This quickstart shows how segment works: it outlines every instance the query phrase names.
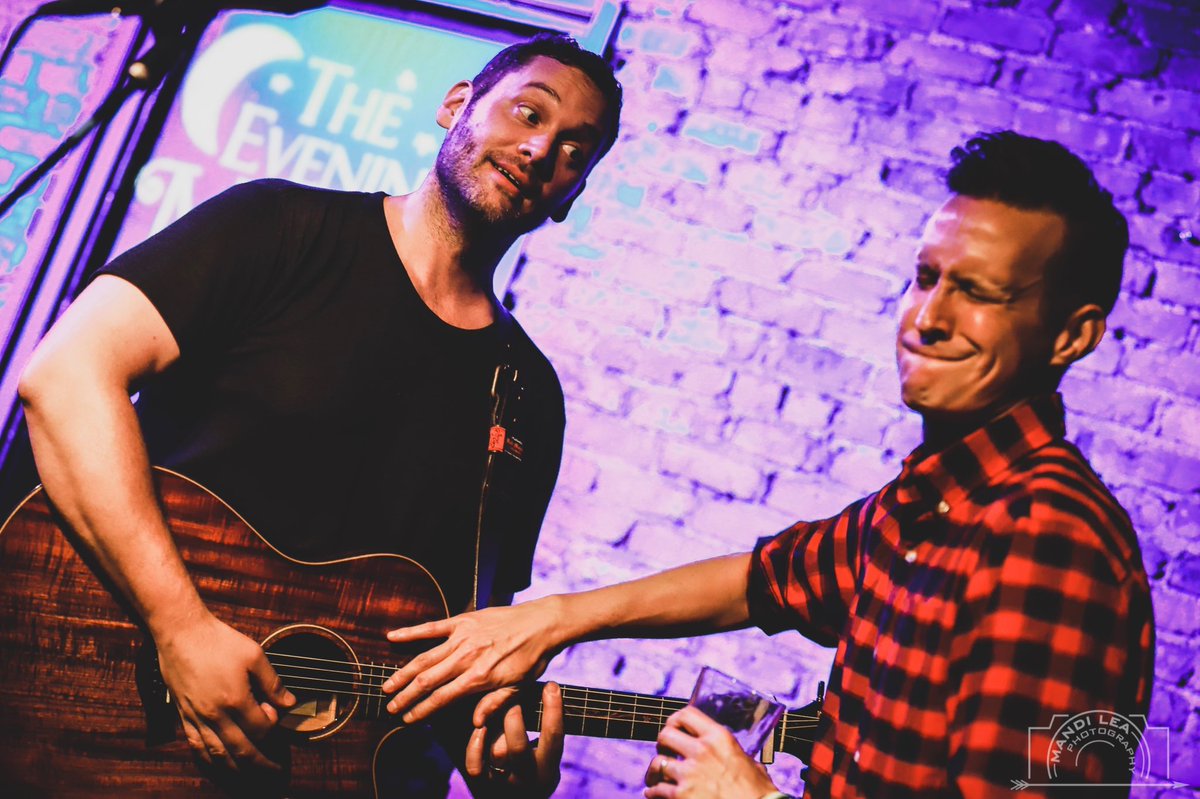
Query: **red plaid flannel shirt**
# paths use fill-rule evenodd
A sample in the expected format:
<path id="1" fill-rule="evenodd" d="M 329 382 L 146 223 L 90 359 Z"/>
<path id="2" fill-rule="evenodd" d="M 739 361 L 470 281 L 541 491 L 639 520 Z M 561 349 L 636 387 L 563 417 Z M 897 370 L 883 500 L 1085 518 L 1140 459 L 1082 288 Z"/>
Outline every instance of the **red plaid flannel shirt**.
<path id="1" fill-rule="evenodd" d="M 829 520 L 799 523 L 755 548 L 749 594 L 752 620 L 769 633 L 791 627 L 837 651 L 806 782 L 806 796 L 875 799 L 910 797 L 1059 797 L 1083 793 L 1035 787 L 1013 793 L 1013 782 L 1130 783 L 1129 765 L 1108 746 L 1084 746 L 1077 761 L 1063 757 L 1050 777 L 1045 760 L 1053 738 L 1052 717 L 1102 709 L 1128 715 L 1147 713 L 1153 669 L 1154 629 L 1148 584 L 1137 541 L 1126 514 L 1073 446 L 1065 442 L 1061 398 L 1051 395 L 1027 402 L 937 454 L 911 453 L 897 479 Z M 1127 796 L 1129 788 L 1105 790 Z"/>

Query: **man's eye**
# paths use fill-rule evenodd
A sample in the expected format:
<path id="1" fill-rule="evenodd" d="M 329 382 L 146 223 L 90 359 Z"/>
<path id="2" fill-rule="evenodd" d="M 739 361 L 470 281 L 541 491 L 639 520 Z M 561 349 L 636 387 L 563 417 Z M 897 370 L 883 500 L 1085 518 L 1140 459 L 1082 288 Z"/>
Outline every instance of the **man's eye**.
<path id="1" fill-rule="evenodd" d="M 538 113 L 532 108 L 526 105 L 518 105 L 517 108 L 518 113 L 528 122 L 535 125 L 539 119 Z"/>
<path id="2" fill-rule="evenodd" d="M 563 150 L 569 160 L 572 162 L 578 161 L 581 156 L 581 151 L 578 145 L 570 143 L 563 143 Z"/>
<path id="3" fill-rule="evenodd" d="M 915 278 L 915 282 L 917 286 L 923 289 L 927 289 L 932 287 L 937 283 L 938 276 L 936 271 L 926 266 L 922 265 L 917 268 Z"/>
<path id="4" fill-rule="evenodd" d="M 1005 303 L 1006 299 L 983 293 L 974 287 L 964 289 L 964 293 L 971 301 L 980 303 L 993 304 Z"/>
<path id="5" fill-rule="evenodd" d="M 971 280 L 960 279 L 954 282 L 954 288 L 971 302 L 988 302 L 992 301 L 980 286 Z"/>

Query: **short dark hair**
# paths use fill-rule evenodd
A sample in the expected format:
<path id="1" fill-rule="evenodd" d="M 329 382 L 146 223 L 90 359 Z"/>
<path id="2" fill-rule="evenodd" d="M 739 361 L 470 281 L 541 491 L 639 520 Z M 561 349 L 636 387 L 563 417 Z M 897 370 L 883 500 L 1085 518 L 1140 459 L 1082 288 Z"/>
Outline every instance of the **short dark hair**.
<path id="1" fill-rule="evenodd" d="M 994 200 L 1020 209 L 1053 211 L 1066 222 L 1065 242 L 1046 267 L 1046 283 L 1050 314 L 1061 319 L 1077 308 L 1093 302 L 1109 314 L 1120 292 L 1124 257 L 1129 244 L 1128 224 L 1122 213 L 1114 206 L 1112 194 L 1100 186 L 1090 168 L 1062 144 L 1005 131 L 979 134 L 951 152 L 953 163 L 946 180 L 948 188 L 957 195 Z"/>
<path id="2" fill-rule="evenodd" d="M 539 33 L 531 38 L 506 47 L 490 60 L 472 80 L 473 90 L 472 100 L 483 96 L 506 75 L 524 66 L 538 56 L 548 57 L 583 72 L 605 98 L 604 136 L 597 154 L 597 160 L 609 150 L 617 138 L 624 91 L 616 78 L 612 66 L 605 58 L 582 48 L 573 37 L 560 33 Z"/>

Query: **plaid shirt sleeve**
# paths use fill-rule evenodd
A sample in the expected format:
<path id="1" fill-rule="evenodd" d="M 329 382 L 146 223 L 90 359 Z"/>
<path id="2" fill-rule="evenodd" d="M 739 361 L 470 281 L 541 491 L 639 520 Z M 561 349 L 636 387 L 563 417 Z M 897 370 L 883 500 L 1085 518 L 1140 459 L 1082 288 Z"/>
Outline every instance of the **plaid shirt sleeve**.
<path id="1" fill-rule="evenodd" d="M 967 586 L 951 657 L 950 684 L 960 686 L 948 703 L 949 781 L 963 797 L 1012 797 L 1014 779 L 1034 783 L 1124 783 L 1126 787 L 1091 791 L 1088 796 L 1127 795 L 1130 773 L 1106 746 L 1062 747 L 1052 776 L 1048 764 L 1056 731 L 1067 719 L 1096 710 L 1124 714 L 1146 713 L 1149 700 L 1146 676 L 1153 668 L 1139 660 L 1153 657 L 1153 628 L 1148 587 L 1143 570 L 1122 562 L 1106 538 L 1112 531 L 1102 510 L 1081 497 L 1073 497 L 1061 484 L 1030 493 L 1017 506 L 1000 504 L 994 511 L 1009 518 L 990 520 L 989 529 L 1004 531 L 996 535 Z M 1062 790 L 1032 787 L 1019 792 L 1023 797 L 1061 797 Z M 1103 725 L 1104 714 L 1088 716 L 1089 725 Z M 1132 697 L 1134 706 L 1113 706 Z"/>
<path id="2" fill-rule="evenodd" d="M 835 646 L 845 626 L 860 572 L 860 555 L 865 524 L 874 501 L 873 496 L 854 503 L 835 517 L 815 522 L 799 522 L 775 536 L 761 539 L 754 550 L 747 594 L 751 621 L 770 634 L 786 629 L 794 629 L 823 646 Z"/>

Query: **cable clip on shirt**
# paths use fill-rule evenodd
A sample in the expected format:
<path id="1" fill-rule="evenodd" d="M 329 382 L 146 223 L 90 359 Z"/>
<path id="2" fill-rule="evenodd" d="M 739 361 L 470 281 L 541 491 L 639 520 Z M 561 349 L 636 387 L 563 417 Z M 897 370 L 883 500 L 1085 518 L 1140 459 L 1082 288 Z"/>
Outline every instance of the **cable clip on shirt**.
<path id="1" fill-rule="evenodd" d="M 519 462 L 522 458 L 524 450 L 523 443 L 509 432 L 503 424 L 510 394 L 515 386 L 518 399 L 522 392 L 518 382 L 519 371 L 505 362 L 496 366 L 491 394 L 492 398 L 492 425 L 489 431 L 488 452 L 507 454 Z"/>
<path id="2" fill-rule="evenodd" d="M 520 462 L 523 452 L 523 445 L 521 441 L 508 433 L 504 427 L 499 425 L 494 425 L 490 428 L 489 435 L 488 451 L 494 453 L 505 453 Z"/>

